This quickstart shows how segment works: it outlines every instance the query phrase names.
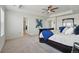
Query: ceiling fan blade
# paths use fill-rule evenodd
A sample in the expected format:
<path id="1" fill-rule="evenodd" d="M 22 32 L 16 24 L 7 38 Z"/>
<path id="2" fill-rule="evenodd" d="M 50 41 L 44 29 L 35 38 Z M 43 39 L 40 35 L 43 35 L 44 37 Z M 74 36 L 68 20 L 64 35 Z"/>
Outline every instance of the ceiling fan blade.
<path id="1" fill-rule="evenodd" d="M 53 5 L 49 5 L 47 9 L 41 9 L 45 11 L 41 13 L 45 13 L 49 14 L 55 12 L 56 9 L 58 9 L 58 7 L 53 7 Z"/>
<path id="2" fill-rule="evenodd" d="M 52 11 L 50 12 L 54 12 L 56 11 Z"/>
<path id="3" fill-rule="evenodd" d="M 19 5 L 18 8 L 22 8 L 23 6 L 24 5 Z"/>
<path id="4" fill-rule="evenodd" d="M 48 9 L 53 7 L 51 6 L 53 5 L 50 5 L 49 4 Z"/>
<path id="5" fill-rule="evenodd" d="M 12 5 L 18 8 L 22 8 L 24 6 L 22 5 Z"/>
<path id="6" fill-rule="evenodd" d="M 51 10 L 59 9 L 58 8 L 57 6 L 56 8 L 52 8 Z"/>

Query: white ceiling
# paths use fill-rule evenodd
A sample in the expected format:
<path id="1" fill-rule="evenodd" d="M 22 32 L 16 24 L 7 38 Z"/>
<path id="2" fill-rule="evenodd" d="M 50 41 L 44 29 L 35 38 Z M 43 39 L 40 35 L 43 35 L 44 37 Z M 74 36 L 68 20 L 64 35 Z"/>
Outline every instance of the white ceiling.
<path id="1" fill-rule="evenodd" d="M 43 13 L 41 12 L 45 11 L 41 9 L 47 9 L 48 5 L 22 5 L 21 9 L 20 7 L 19 9 L 17 5 L 6 5 L 7 10 L 11 10 L 16 11 L 27 13 L 35 15 L 47 16 L 51 14 Z M 79 5 L 54 5 L 60 8 L 58 9 L 57 9 L 55 13 L 51 13 L 54 14 L 55 14 L 67 11 L 72 10 L 75 12 L 73 13 L 79 13 Z"/>

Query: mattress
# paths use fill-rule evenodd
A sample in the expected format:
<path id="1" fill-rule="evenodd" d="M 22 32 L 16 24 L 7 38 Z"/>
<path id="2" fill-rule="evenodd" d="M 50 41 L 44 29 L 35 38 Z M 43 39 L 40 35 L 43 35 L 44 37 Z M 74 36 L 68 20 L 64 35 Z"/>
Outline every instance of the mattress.
<path id="1" fill-rule="evenodd" d="M 49 40 L 51 40 L 65 45 L 69 46 L 73 46 L 74 42 L 79 42 L 79 35 L 72 34 L 72 35 L 59 34 L 56 34 L 54 35 L 50 37 L 49 36 Z"/>

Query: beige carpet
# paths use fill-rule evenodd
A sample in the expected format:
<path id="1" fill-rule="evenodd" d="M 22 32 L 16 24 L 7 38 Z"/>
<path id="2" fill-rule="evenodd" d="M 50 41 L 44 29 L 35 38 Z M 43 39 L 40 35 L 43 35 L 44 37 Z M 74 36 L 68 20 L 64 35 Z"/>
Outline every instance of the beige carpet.
<path id="1" fill-rule="evenodd" d="M 61 52 L 57 50 L 54 48 L 53 48 L 50 46 L 44 43 L 39 43 L 39 41 L 38 36 L 34 36 L 26 35 L 26 36 L 14 39 L 11 39 L 7 40 L 2 50 L 2 53 L 61 53 Z"/>

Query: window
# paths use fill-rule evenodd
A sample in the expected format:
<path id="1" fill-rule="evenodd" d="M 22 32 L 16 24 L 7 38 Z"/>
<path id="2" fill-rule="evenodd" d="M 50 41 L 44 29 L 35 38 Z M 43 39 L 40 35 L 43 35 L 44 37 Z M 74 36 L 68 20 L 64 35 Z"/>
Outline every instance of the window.
<path id="1" fill-rule="evenodd" d="M 0 10 L 0 36 L 3 36 L 5 34 L 4 31 L 4 11 L 1 7 Z"/>
<path id="2" fill-rule="evenodd" d="M 67 18 L 62 20 L 64 21 L 62 22 L 63 26 L 69 27 L 73 27 L 74 25 L 74 18 Z"/>
<path id="3" fill-rule="evenodd" d="M 69 27 L 73 27 L 73 23 L 69 22 L 67 23 L 63 23 L 63 26 Z"/>

